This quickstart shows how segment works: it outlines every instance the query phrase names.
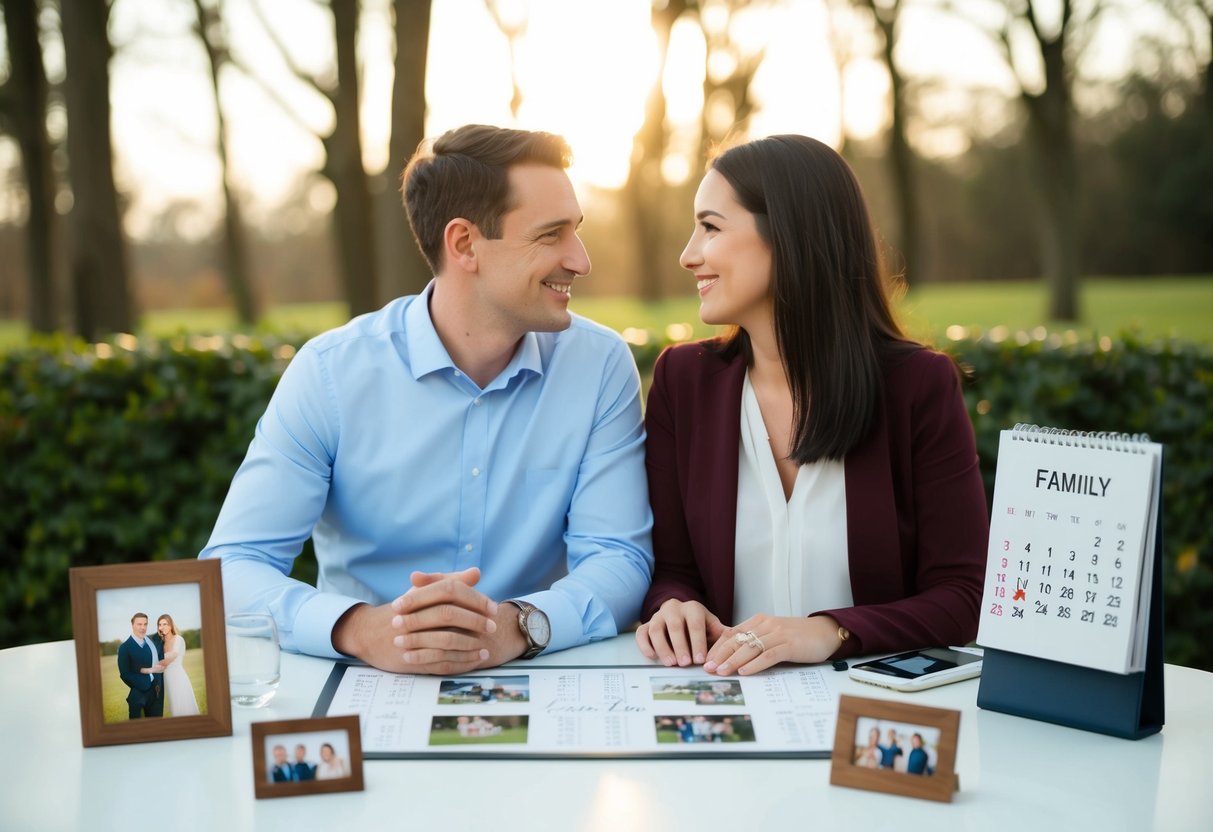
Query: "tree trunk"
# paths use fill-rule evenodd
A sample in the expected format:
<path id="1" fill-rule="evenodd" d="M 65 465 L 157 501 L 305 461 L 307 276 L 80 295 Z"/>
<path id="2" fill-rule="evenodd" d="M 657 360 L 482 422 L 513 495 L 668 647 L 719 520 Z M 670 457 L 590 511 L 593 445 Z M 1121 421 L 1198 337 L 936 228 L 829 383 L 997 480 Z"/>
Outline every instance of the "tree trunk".
<path id="1" fill-rule="evenodd" d="M 356 47 L 359 6 L 356 0 L 332 0 L 337 61 L 337 87 L 334 93 L 335 128 L 325 142 L 326 153 L 325 174 L 334 184 L 337 195 L 334 211 L 339 258 L 351 316 L 375 310 L 378 306 L 374 235 L 368 179 L 362 160 L 359 109 L 360 97 Z"/>
<path id="2" fill-rule="evenodd" d="M 87 340 L 95 340 L 108 333 L 133 331 L 134 313 L 114 180 L 110 122 L 108 61 L 110 53 L 107 30 L 109 6 L 99 0 L 61 0 L 61 23 L 66 65 L 65 98 L 68 123 L 67 143 L 73 204 L 69 217 L 70 267 L 77 332 Z"/>
<path id="3" fill-rule="evenodd" d="M 377 269 L 382 281 L 384 301 L 394 297 L 419 293 L 425 287 L 432 275 L 412 236 L 402 201 L 400 177 L 407 162 L 424 138 L 426 109 L 425 82 L 431 10 L 431 0 L 394 0 L 395 68 L 392 96 L 391 132 L 388 164 L 376 178 L 374 195 L 376 219 Z"/>
<path id="4" fill-rule="evenodd" d="M 1079 317 L 1078 290 L 1080 281 L 1078 250 L 1077 194 L 1078 181 L 1076 157 L 1073 138 L 1068 84 L 1065 75 L 1064 28 L 1054 40 L 1041 40 L 1040 45 L 1047 85 L 1039 95 L 1024 93 L 1023 97 L 1027 108 L 1029 137 L 1033 153 L 1036 193 L 1042 204 L 1038 213 L 1042 267 L 1049 294 L 1048 318 L 1060 321 L 1076 321 Z"/>
<path id="5" fill-rule="evenodd" d="M 54 260 L 55 213 L 53 204 L 55 188 L 51 160 L 51 149 L 45 126 L 46 122 L 48 86 L 39 38 L 36 3 L 31 0 L 4 0 L 3 5 L 11 76 L 6 85 L 11 92 L 11 109 L 12 121 L 20 149 L 29 202 L 27 229 L 28 321 L 31 332 L 52 332 L 58 323 Z"/>
<path id="6" fill-rule="evenodd" d="M 226 52 L 226 43 L 222 36 L 220 11 L 218 7 L 206 8 L 201 0 L 194 0 L 197 17 L 197 33 L 207 54 L 214 99 L 217 130 L 217 151 L 221 163 L 224 212 L 223 245 L 225 278 L 240 322 L 251 325 L 259 318 L 259 311 L 248 266 L 247 243 L 236 196 L 232 186 L 226 139 L 226 125 L 220 97 L 219 74 Z"/>
<path id="7" fill-rule="evenodd" d="M 875 0 L 865 0 L 884 38 L 883 59 L 890 79 L 892 120 L 889 137 L 891 175 L 894 182 L 899 229 L 899 245 L 904 262 L 904 278 L 907 286 L 921 279 L 925 270 L 922 261 L 921 225 L 918 207 L 916 164 L 914 153 L 907 136 L 907 110 L 905 80 L 894 61 L 900 0 L 896 0 L 891 6 L 878 8 Z"/>
<path id="8" fill-rule="evenodd" d="M 655 3 L 651 13 L 653 29 L 658 39 L 659 57 L 656 77 L 647 99 L 644 121 L 634 140 L 628 179 L 624 189 L 624 196 L 631 216 L 636 255 L 635 261 L 636 281 L 640 296 L 646 301 L 656 301 L 664 295 L 663 273 L 668 267 L 661 255 L 661 247 L 666 189 L 662 169 L 668 138 L 666 124 L 666 101 L 662 85 L 672 27 L 687 7 L 686 0 L 672 0 L 659 8 Z"/>

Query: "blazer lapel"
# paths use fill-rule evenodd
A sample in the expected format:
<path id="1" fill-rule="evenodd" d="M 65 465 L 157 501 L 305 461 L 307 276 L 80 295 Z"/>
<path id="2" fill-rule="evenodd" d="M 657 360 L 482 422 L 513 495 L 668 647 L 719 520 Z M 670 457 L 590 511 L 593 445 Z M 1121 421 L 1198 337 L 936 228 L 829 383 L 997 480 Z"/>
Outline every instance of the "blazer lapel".
<path id="1" fill-rule="evenodd" d="M 879 557 L 879 553 L 900 552 L 897 523 L 897 513 L 890 467 L 887 409 L 883 407 L 870 438 L 845 457 L 845 482 L 849 570 L 853 601 L 856 606 L 890 601 L 900 596 L 903 580 L 900 558 Z"/>
<path id="2" fill-rule="evenodd" d="M 705 377 L 705 400 L 711 403 L 695 416 L 702 419 L 701 438 L 693 446 L 705 450 L 695 462 L 703 468 L 694 475 L 697 486 L 707 492 L 704 496 L 708 510 L 699 548 L 707 554 L 700 564 L 710 605 L 725 624 L 733 625 L 736 533 L 736 518 L 741 396 L 746 366 L 743 359 L 739 356 L 727 364 L 722 363 Z"/>

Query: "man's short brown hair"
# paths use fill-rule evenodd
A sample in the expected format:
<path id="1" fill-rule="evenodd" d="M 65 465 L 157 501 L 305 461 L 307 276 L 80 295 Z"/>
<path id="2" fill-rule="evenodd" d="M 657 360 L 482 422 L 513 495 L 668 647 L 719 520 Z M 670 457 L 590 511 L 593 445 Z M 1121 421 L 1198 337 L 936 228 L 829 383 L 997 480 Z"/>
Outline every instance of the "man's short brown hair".
<path id="1" fill-rule="evenodd" d="M 446 132 L 431 144 L 423 142 L 408 164 L 402 176 L 403 200 L 411 227 L 420 249 L 435 275 L 440 270 L 444 229 L 453 218 L 461 217 L 474 223 L 487 238 L 498 239 L 501 233 L 501 218 L 511 207 L 508 172 L 512 165 L 530 163 L 566 169 L 571 161 L 571 151 L 565 139 L 555 134 L 482 125 L 467 125 Z"/>

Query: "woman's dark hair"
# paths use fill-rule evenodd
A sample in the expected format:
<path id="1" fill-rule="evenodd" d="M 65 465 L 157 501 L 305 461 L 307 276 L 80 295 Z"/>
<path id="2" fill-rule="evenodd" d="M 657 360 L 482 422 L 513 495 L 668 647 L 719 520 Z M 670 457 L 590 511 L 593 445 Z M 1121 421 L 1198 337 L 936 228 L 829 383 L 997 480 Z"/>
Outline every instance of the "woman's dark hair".
<path id="1" fill-rule="evenodd" d="M 732 147 L 710 164 L 732 186 L 742 207 L 756 216 L 758 231 L 771 247 L 775 334 L 793 398 L 793 429 L 790 458 L 800 465 L 824 459 L 841 459 L 865 438 L 877 417 L 882 393 L 881 355 L 887 351 L 919 347 L 906 336 L 892 314 L 887 294 L 889 280 L 859 183 L 847 162 L 826 144 L 801 135 L 777 135 Z M 748 334 L 738 327 L 726 335 L 721 348 L 726 359 L 740 352 L 749 363 L 754 359 Z"/>
<path id="2" fill-rule="evenodd" d="M 435 275 L 441 268 L 442 236 L 447 225 L 454 218 L 461 217 L 473 222 L 488 239 L 500 238 L 502 216 L 512 208 L 508 176 L 509 168 L 514 165 L 532 163 L 563 169 L 571 163 L 571 150 L 563 137 L 554 134 L 473 124 L 450 130 L 431 143 L 423 141 L 402 174 L 402 194 L 409 221 L 420 249 Z"/>

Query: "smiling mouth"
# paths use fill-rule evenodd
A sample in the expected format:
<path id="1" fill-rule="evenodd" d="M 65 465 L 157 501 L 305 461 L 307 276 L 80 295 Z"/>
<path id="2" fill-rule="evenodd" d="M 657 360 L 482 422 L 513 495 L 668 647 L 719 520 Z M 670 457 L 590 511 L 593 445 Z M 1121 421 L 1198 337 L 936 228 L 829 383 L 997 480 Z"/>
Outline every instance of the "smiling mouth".
<path id="1" fill-rule="evenodd" d="M 719 279 L 717 276 L 712 278 L 702 278 L 697 281 L 697 290 L 702 293 L 702 292 L 716 283 Z"/>
<path id="2" fill-rule="evenodd" d="M 562 294 L 567 297 L 571 297 L 572 283 L 556 283 L 548 281 L 542 281 L 542 285 L 543 285 L 554 291 Z"/>

